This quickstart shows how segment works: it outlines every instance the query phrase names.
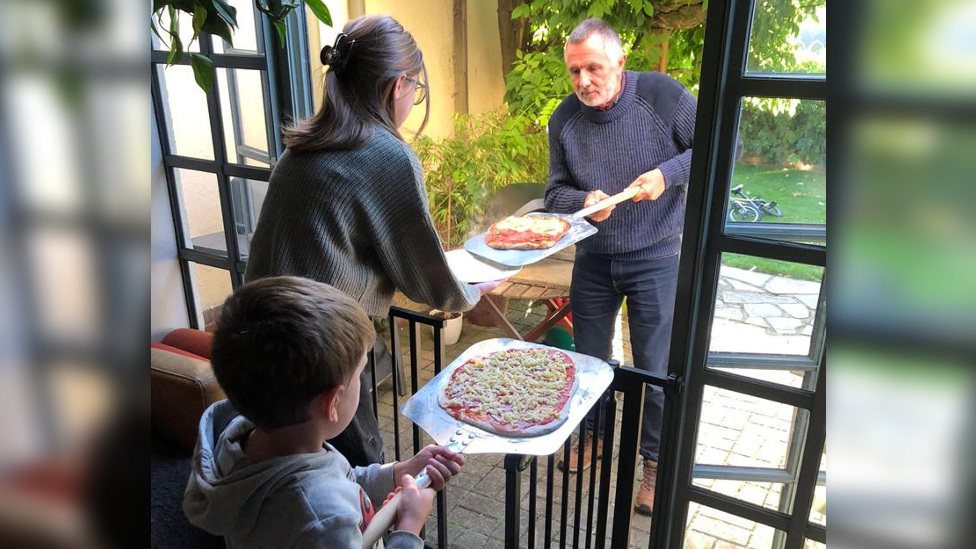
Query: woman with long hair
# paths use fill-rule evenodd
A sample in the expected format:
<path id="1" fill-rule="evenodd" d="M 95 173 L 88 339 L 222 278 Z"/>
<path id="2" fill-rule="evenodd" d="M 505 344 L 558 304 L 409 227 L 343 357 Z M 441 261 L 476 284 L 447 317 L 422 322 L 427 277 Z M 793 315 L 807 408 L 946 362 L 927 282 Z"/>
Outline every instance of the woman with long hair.
<path id="1" fill-rule="evenodd" d="M 425 115 L 421 131 L 428 121 L 430 105 L 423 56 L 412 36 L 392 17 L 372 15 L 349 21 L 333 45 L 322 48 L 322 62 L 327 68 L 323 106 L 315 116 L 284 131 L 286 150 L 273 169 L 267 194 L 250 248 L 246 280 L 275 275 L 296 275 L 328 283 L 357 299 L 371 317 L 386 317 L 396 289 L 411 299 L 445 311 L 466 311 L 475 305 L 483 294 L 497 287 L 498 283 L 462 284 L 450 271 L 429 211 L 421 163 L 398 131 L 415 105 L 424 104 Z M 359 409 L 351 425 L 332 443 L 354 466 L 382 462 L 382 443 L 368 393 L 371 384 L 363 379 Z"/>

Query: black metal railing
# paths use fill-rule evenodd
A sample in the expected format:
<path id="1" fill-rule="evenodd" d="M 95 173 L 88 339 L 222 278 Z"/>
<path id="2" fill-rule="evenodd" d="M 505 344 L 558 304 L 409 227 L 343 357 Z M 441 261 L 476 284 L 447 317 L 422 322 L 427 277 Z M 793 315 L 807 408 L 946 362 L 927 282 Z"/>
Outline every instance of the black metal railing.
<path id="1" fill-rule="evenodd" d="M 554 522 L 558 520 L 558 548 L 568 547 L 591 549 L 605 549 L 609 538 L 611 549 L 627 549 L 630 544 L 631 525 L 633 518 L 637 460 L 640 439 L 645 390 L 648 385 L 662 387 L 665 397 L 664 418 L 673 415 L 674 397 L 681 388 L 681 379 L 673 376 L 662 377 L 611 362 L 614 367 L 614 380 L 593 410 L 595 425 L 603 425 L 603 442 L 599 476 L 597 472 L 597 443 L 577 446 L 577 463 L 583 463 L 584 452 L 590 452 L 592 467 L 576 473 L 574 499 L 571 505 L 569 499 L 570 475 L 566 466 L 562 468 L 559 517 L 555 516 L 554 504 L 556 485 L 555 454 L 541 458 L 546 460 L 545 499 L 543 549 L 550 549 L 555 543 L 552 534 Z M 504 461 L 506 473 L 505 547 L 520 547 L 521 523 L 521 485 L 526 469 L 529 477 L 527 549 L 536 549 L 536 501 L 538 490 L 538 457 L 509 454 Z M 657 494 L 667 494 L 673 477 L 667 473 L 674 464 L 668 463 L 666 445 L 673 444 L 675 423 L 665 421 L 661 435 L 661 460 L 658 465 Z M 619 436 L 619 446 L 615 480 L 613 476 L 613 458 L 617 434 L 617 392 L 623 396 Z M 655 503 L 654 517 L 663 516 L 669 503 L 663 498 Z M 615 484 L 612 526 L 608 537 L 607 527 L 610 518 L 611 484 Z M 572 448 L 568 439 L 561 450 L 564 464 L 569 462 Z M 585 422 L 579 426 L 579 441 L 585 441 Z M 569 507 L 573 508 L 571 540 L 568 531 L 570 526 Z M 653 526 L 647 544 L 651 547 L 654 531 Z M 584 491 L 584 482 L 589 483 Z"/>
<path id="2" fill-rule="evenodd" d="M 438 374 L 444 366 L 445 356 L 443 334 L 444 319 L 397 307 L 391 307 L 388 317 L 390 333 L 392 365 L 393 431 L 394 455 L 397 462 L 402 459 L 402 445 L 400 435 L 400 397 L 407 396 L 400 332 L 397 321 L 406 321 L 409 348 L 410 396 L 419 391 L 419 358 L 421 334 L 420 330 L 425 326 L 432 328 L 433 334 L 433 363 L 434 375 Z M 447 489 L 439 491 L 436 498 L 437 544 L 438 549 L 446 549 L 448 535 L 447 520 Z M 376 372 L 376 361 L 374 351 L 370 350 L 368 357 L 368 366 L 371 373 L 372 401 L 374 415 L 379 420 L 378 382 Z M 422 446 L 420 429 L 415 423 L 412 427 L 413 454 L 419 452 Z"/>
<path id="3" fill-rule="evenodd" d="M 582 463 L 585 452 L 590 452 L 592 467 L 578 474 L 574 481 L 564 467 L 557 487 L 556 457 L 561 451 L 564 462 L 570 462 L 571 441 L 567 440 L 559 452 L 543 457 L 547 464 L 544 484 L 539 481 L 539 457 L 510 454 L 505 456 L 505 547 L 519 547 L 522 530 L 522 484 L 524 475 L 528 470 L 527 548 L 536 549 L 536 532 L 540 527 L 544 533 L 542 549 L 550 549 L 558 542 L 558 548 L 606 549 L 608 539 L 611 549 L 629 548 L 636 480 L 636 471 L 645 391 L 648 386 L 662 387 L 665 397 L 657 494 L 670 494 L 669 483 L 673 482 L 666 448 L 673 443 L 677 423 L 666 421 L 674 413 L 675 397 L 681 386 L 680 378 L 659 376 L 609 361 L 614 370 L 614 379 L 593 410 L 595 425 L 603 425 L 603 447 L 598 469 L 597 444 L 578 446 L 576 459 Z M 422 327 L 431 327 L 433 334 L 433 374 L 437 376 L 446 364 L 442 331 L 445 320 L 393 306 L 389 314 L 389 323 L 392 361 L 393 441 L 395 459 L 402 460 L 399 410 L 401 397 L 415 394 L 419 390 L 420 376 L 419 358 Z M 436 548 L 448 548 L 447 494 L 447 488 L 437 494 L 437 531 Z M 373 410 L 377 417 L 379 408 L 375 359 L 371 350 L 368 360 L 371 373 Z M 399 323 L 406 323 L 410 359 L 404 364 Z M 412 427 L 413 453 L 422 448 L 422 433 L 415 423 Z M 537 518 L 539 489 L 545 489 L 545 507 L 541 526 Z M 665 516 L 669 502 L 663 498 L 655 502 L 654 517 Z M 570 483 L 575 482 L 575 500 L 570 504 Z M 407 392 L 404 366 L 409 368 L 410 388 Z M 578 429 L 580 440 L 585 438 L 585 424 Z M 614 479 L 614 448 L 619 446 Z M 608 535 L 611 500 L 613 504 L 612 524 Z M 558 511 L 555 502 L 557 488 L 560 492 Z M 617 431 L 618 406 L 621 412 L 620 427 Z M 554 541 L 552 533 L 558 526 L 558 538 Z M 648 547 L 655 532 L 652 525 Z M 617 485 L 612 495 L 611 484 Z"/>

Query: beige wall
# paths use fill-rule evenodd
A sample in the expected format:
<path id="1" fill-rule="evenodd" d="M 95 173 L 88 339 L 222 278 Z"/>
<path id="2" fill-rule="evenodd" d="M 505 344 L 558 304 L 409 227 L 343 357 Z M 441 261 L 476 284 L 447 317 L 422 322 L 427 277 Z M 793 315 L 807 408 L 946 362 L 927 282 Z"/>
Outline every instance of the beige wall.
<path id="1" fill-rule="evenodd" d="M 467 0 L 468 12 L 467 26 L 468 38 L 468 81 L 469 113 L 476 114 L 498 109 L 504 101 L 505 84 L 502 69 L 501 51 L 497 17 L 497 2 L 493 0 Z"/>
<path id="2" fill-rule="evenodd" d="M 454 96 L 455 77 L 453 67 L 454 60 L 452 0 L 418 0 L 407 2 L 392 0 L 366 0 L 366 14 L 385 13 L 397 19 L 413 36 L 423 53 L 428 73 L 431 108 L 430 119 L 424 133 L 434 137 L 440 137 L 451 134 L 453 130 Z M 415 108 L 402 128 L 404 137 L 410 139 L 423 120 L 424 113 L 422 105 Z"/>
<path id="3" fill-rule="evenodd" d="M 334 42 L 336 36 L 350 17 L 347 0 L 325 0 L 325 4 L 329 8 L 333 23 L 332 27 L 327 26 L 320 22 L 310 11 L 306 10 L 310 56 L 311 74 L 314 102 L 316 110 L 321 106 L 323 91 L 325 71 L 320 61 L 320 51 L 323 46 Z"/>
<path id="4" fill-rule="evenodd" d="M 332 12 L 333 28 L 325 27 L 311 16 L 309 28 L 313 28 L 318 32 L 310 32 L 309 43 L 317 109 L 321 103 L 322 67 L 318 62 L 319 52 L 323 45 L 330 44 L 349 18 L 357 14 L 361 6 L 366 14 L 387 14 L 398 20 L 413 36 L 423 52 L 430 80 L 431 112 L 425 135 L 438 138 L 453 134 L 453 121 L 456 110 L 455 95 L 455 54 L 453 28 L 453 0 L 418 0 L 407 2 L 392 0 L 353 0 L 346 2 L 333 0 L 326 2 Z M 497 25 L 497 3 L 484 0 L 467 0 L 468 12 L 467 28 L 468 36 L 468 105 L 470 113 L 480 113 L 498 108 L 503 103 L 504 83 L 501 67 L 501 56 Z M 408 140 L 420 125 L 424 115 L 423 106 L 417 106 L 402 128 Z"/>

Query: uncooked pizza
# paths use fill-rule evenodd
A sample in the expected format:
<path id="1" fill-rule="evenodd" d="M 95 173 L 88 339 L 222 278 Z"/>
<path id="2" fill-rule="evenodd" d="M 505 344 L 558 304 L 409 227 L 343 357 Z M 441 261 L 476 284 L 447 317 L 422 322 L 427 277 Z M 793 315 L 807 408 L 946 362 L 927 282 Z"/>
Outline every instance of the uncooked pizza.
<path id="1" fill-rule="evenodd" d="M 562 218 L 551 216 L 511 216 L 491 225 L 485 237 L 486 244 L 493 249 L 506 250 L 533 250 L 553 247 L 570 228 L 570 223 Z"/>
<path id="2" fill-rule="evenodd" d="M 439 396 L 440 405 L 455 418 L 494 433 L 509 436 L 533 436 L 552 432 L 565 422 L 568 415 L 570 401 L 577 388 L 576 369 L 572 359 L 563 351 L 542 347 L 530 349 L 509 349 L 470 359 L 455 369 Z"/>

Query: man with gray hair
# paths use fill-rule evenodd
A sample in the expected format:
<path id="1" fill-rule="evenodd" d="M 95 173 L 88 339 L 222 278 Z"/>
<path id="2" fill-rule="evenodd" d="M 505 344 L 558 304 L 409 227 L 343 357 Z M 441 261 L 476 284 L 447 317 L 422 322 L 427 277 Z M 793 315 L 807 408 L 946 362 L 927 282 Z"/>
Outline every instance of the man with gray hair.
<path id="1" fill-rule="evenodd" d="M 661 375 L 666 375 L 676 287 L 678 263 L 697 105 L 695 98 L 677 81 L 661 73 L 624 71 L 625 57 L 618 34 L 601 19 L 586 19 L 568 37 L 564 57 L 574 90 L 557 108 L 549 121 L 550 171 L 545 197 L 547 211 L 570 213 L 632 187 L 638 191 L 632 201 L 609 207 L 589 217 L 600 232 L 578 244 L 570 293 L 577 351 L 604 359 L 609 359 L 616 318 L 625 297 L 635 367 Z M 653 505 L 664 397 L 659 387 L 647 387 L 639 451 L 644 459 L 643 478 L 636 500 L 637 511 L 650 515 Z M 575 449 L 565 467 L 578 472 L 590 466 L 588 450 L 579 464 Z M 592 441 L 601 447 L 600 428 L 588 418 L 587 446 Z"/>

